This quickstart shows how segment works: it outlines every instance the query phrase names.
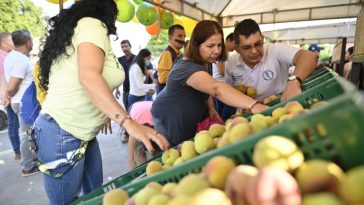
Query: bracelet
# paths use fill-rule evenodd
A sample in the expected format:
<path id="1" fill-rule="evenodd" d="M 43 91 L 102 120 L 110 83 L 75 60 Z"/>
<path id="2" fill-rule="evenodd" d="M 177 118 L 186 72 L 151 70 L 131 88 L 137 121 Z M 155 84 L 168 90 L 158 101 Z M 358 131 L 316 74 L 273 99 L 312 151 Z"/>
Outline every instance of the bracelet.
<path id="1" fill-rule="evenodd" d="M 252 104 L 248 106 L 248 109 L 251 114 L 252 112 L 253 107 L 259 103 L 259 102 L 260 101 L 256 100 L 252 103 L 250 103 Z"/>
<path id="2" fill-rule="evenodd" d="M 131 119 L 131 116 L 130 115 L 126 115 L 121 121 L 119 125 L 120 127 L 124 127 L 124 124 L 127 119 Z"/>

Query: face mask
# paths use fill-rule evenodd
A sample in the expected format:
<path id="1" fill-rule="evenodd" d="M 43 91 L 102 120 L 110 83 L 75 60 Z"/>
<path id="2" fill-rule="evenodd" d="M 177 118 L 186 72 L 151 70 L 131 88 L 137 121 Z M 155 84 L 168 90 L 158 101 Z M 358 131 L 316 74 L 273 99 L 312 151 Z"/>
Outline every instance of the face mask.
<path id="1" fill-rule="evenodd" d="M 149 66 L 151 63 L 151 61 L 149 60 L 145 60 L 145 66 Z"/>

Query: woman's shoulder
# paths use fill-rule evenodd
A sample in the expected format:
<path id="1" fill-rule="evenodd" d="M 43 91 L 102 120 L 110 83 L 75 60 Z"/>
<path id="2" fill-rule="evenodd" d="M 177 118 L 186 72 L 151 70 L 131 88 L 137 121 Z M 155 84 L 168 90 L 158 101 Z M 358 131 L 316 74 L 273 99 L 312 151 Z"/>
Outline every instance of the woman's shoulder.
<path id="1" fill-rule="evenodd" d="M 133 63 L 130 67 L 129 72 L 139 72 L 140 71 L 141 72 L 140 66 L 136 63 Z"/>
<path id="2" fill-rule="evenodd" d="M 80 22 L 87 23 L 94 23 L 99 22 L 97 23 L 101 23 L 103 22 L 99 20 L 99 19 L 91 17 L 84 17 L 80 19 L 79 22 L 80 24 Z"/>
<path id="3" fill-rule="evenodd" d="M 193 69 L 199 68 L 203 69 L 203 66 L 190 60 L 183 58 L 179 59 L 176 63 L 175 61 L 174 67 L 175 66 L 178 68 L 185 68 L 183 69 L 190 68 L 195 68 Z"/>
<path id="4" fill-rule="evenodd" d="M 131 67 L 130 65 L 130 70 L 133 69 L 135 69 L 140 68 L 138 64 L 136 63 L 132 63 Z"/>
<path id="5" fill-rule="evenodd" d="M 80 19 L 77 24 L 79 26 L 88 26 L 92 27 L 99 26 L 103 26 L 103 22 L 100 20 L 96 18 L 90 17 L 84 17 Z"/>

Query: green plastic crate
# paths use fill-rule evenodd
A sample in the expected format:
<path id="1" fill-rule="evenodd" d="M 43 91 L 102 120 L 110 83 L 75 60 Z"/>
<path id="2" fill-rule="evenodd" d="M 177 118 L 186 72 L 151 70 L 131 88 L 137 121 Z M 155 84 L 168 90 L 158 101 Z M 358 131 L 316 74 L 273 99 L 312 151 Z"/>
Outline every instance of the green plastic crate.
<path id="1" fill-rule="evenodd" d="M 289 99 L 281 103 L 279 99 L 276 99 L 269 104 L 270 108 L 261 113 L 265 115 L 270 115 L 275 108 L 284 106 L 288 102 L 293 101 L 297 101 L 301 103 L 305 108 L 310 108 L 313 103 L 318 100 L 321 101 L 327 101 L 333 98 L 342 94 L 354 91 L 355 87 L 346 80 L 336 75 L 332 75 L 331 79 L 325 80 L 327 81 L 315 85 L 311 87 L 309 86 L 303 86 L 304 91 L 299 95 Z M 252 114 L 246 113 L 244 117 L 248 118 Z"/>
<path id="2" fill-rule="evenodd" d="M 333 71 L 329 68 L 323 67 L 325 68 L 321 68 L 317 70 L 316 70 L 312 73 L 311 74 L 306 80 L 310 80 L 316 78 L 329 72 L 331 72 Z"/>
<path id="3" fill-rule="evenodd" d="M 305 80 L 302 85 L 302 90 L 305 91 L 315 86 L 331 79 L 336 76 L 338 76 L 336 73 L 326 68 L 321 68 L 318 73 L 313 73 L 310 77 Z M 269 106 L 273 106 L 279 103 L 280 103 L 280 99 L 278 98 L 272 101 L 267 104 Z M 250 115 L 245 115 L 246 117 Z"/>
<path id="4" fill-rule="evenodd" d="M 343 95 L 332 100 L 329 105 L 314 109 L 309 112 L 283 124 L 275 126 L 271 128 L 251 136 L 241 141 L 209 152 L 185 162 L 179 166 L 170 169 L 139 180 L 121 187 L 129 193 L 129 195 L 133 195 L 151 181 L 155 181 L 164 184 L 168 182 L 177 182 L 189 173 L 199 172 L 209 159 L 218 155 L 224 155 L 235 159 L 240 164 L 252 164 L 252 154 L 255 144 L 262 138 L 272 135 L 281 135 L 291 139 L 298 145 L 305 155 L 305 159 L 314 159 L 318 158 L 332 161 L 336 163 L 345 170 L 364 164 L 364 136 L 363 138 L 364 128 L 361 122 L 364 122 L 364 95 L 356 92 Z M 99 196 L 87 201 L 81 201 L 77 204 L 97 205 L 102 204 L 103 196 Z"/>
<path id="5" fill-rule="evenodd" d="M 163 153 L 160 153 L 148 160 L 144 163 L 136 167 L 132 170 L 123 174 L 115 179 L 112 180 L 104 184 L 99 188 L 96 189 L 90 193 L 72 203 L 76 204 L 80 201 L 86 201 L 95 197 L 103 194 L 111 190 L 124 185 L 132 181 L 137 179 L 145 174 L 147 165 L 149 162 L 154 160 L 161 161 L 161 157 Z"/>
<path id="6" fill-rule="evenodd" d="M 164 184 L 168 182 L 177 182 L 187 174 L 200 171 L 207 161 L 213 157 L 219 155 L 223 155 L 233 158 L 240 164 L 252 164 L 252 154 L 255 144 L 262 138 L 272 135 L 280 135 L 293 139 L 303 152 L 306 159 L 320 158 L 332 161 L 336 163 L 345 170 L 359 165 L 364 164 L 364 139 L 363 135 L 364 131 L 362 124 L 364 121 L 364 95 L 356 92 L 342 95 L 332 100 L 328 105 L 316 108 L 307 113 L 282 124 L 274 126 L 268 129 L 253 135 L 236 143 L 211 151 L 185 162 L 178 166 L 162 172 L 141 179 L 121 187 L 129 193 L 129 195 L 133 195 L 151 181 L 155 181 Z M 102 195 L 87 201 L 79 201 L 79 204 L 95 205 L 102 204 Z"/>
<path id="7" fill-rule="evenodd" d="M 310 108 L 313 103 L 314 99 L 321 100 L 328 100 L 344 93 L 349 92 L 355 90 L 353 86 L 345 80 L 335 75 L 333 78 L 327 81 L 316 86 L 311 88 L 300 95 L 290 99 L 284 102 L 279 102 L 279 98 L 277 103 L 269 109 L 261 113 L 265 115 L 270 115 L 275 108 L 284 106 L 287 102 L 292 101 L 298 101 L 306 108 Z M 79 201 L 86 201 L 99 195 L 101 195 L 114 188 L 117 187 L 123 186 L 138 178 L 146 172 L 146 167 L 148 162 L 152 160 L 156 160 L 161 161 L 161 153 L 147 162 L 126 173 L 111 181 L 104 184 L 99 188 L 77 200 L 76 203 Z M 247 118 L 251 115 L 245 115 Z"/>
<path id="8" fill-rule="evenodd" d="M 306 90 L 317 85 L 326 81 L 329 80 L 335 76 L 339 76 L 334 72 L 327 72 L 322 75 L 312 79 L 307 80 L 306 79 L 302 85 L 302 90 Z"/>

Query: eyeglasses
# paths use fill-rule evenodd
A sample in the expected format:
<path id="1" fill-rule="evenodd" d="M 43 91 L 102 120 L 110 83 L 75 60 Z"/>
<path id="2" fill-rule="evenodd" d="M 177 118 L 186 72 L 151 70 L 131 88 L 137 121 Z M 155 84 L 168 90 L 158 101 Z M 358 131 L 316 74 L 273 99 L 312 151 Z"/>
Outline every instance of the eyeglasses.
<path id="1" fill-rule="evenodd" d="M 257 49 L 258 48 L 262 48 L 264 44 L 265 43 L 261 40 L 257 41 L 254 45 L 246 45 L 240 46 L 240 48 L 243 52 L 250 53 L 253 49 L 253 48 Z"/>

